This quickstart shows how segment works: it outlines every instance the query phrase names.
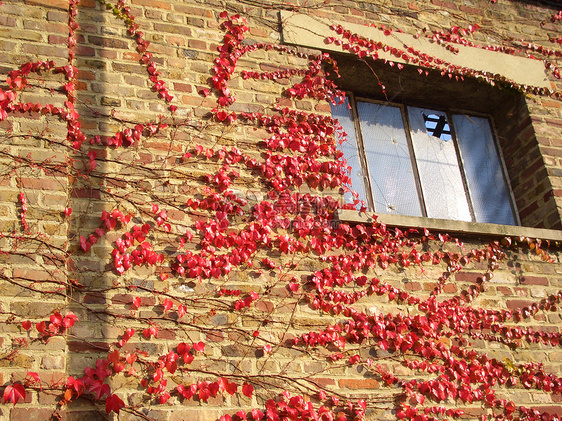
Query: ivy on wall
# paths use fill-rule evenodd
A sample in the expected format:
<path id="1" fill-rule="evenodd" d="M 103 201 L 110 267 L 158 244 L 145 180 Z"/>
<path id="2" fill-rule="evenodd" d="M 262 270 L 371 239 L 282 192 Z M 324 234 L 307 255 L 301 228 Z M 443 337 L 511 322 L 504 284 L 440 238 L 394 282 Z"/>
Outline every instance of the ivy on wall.
<path id="1" fill-rule="evenodd" d="M 201 189 L 180 206 L 170 204 L 168 194 L 151 195 L 151 202 L 129 198 L 129 190 L 119 194 L 107 188 L 103 193 L 127 199 L 127 209 L 117 207 L 92 216 L 66 203 L 63 214 L 68 225 L 88 219 L 96 226 L 73 239 L 58 267 L 66 276 L 46 291 L 32 283 L 25 287 L 38 294 L 63 296 L 70 308 L 56 310 L 45 320 L 32 320 L 12 313 L 9 322 L 22 328 L 9 361 L 32 343 L 47 342 L 60 335 L 76 341 L 73 328 L 84 322 L 78 314 L 102 318 L 122 331 L 94 364 L 85 368 L 81 376 L 69 376 L 62 382 L 48 382 L 30 370 L 23 379 L 10 381 L 3 390 L 4 404 L 20 405 L 30 393 L 46 390 L 58 398 L 53 417 L 82 398 L 108 413 L 126 411 L 147 419 L 142 408 L 196 400 L 204 404 L 221 395 L 241 398 L 219 420 L 363 420 L 372 409 L 390 408 L 398 419 L 421 421 L 461 417 L 476 404 L 487 409 L 481 419 L 512 420 L 560 420 L 560 416 L 529 407 L 504 397 L 502 387 L 518 387 L 560 396 L 562 379 L 537 362 L 518 363 L 494 358 L 470 346 L 475 340 L 516 350 L 535 343 L 550 349 L 560 346 L 560 331 L 546 331 L 519 324 L 542 312 L 558 312 L 562 291 L 518 310 L 488 309 L 475 305 L 511 247 L 531 251 L 545 262 L 555 262 L 537 239 L 511 239 L 468 250 L 456 238 L 428 231 L 391 229 L 380 223 L 352 225 L 335 220 L 337 209 L 361 207 L 361 203 L 341 204 L 339 193 L 349 187 L 348 169 L 334 139 L 342 127 L 328 115 L 275 104 L 265 112 L 234 111 L 235 96 L 228 86 L 233 79 L 286 82 L 285 99 L 337 103 L 345 96 L 324 73 L 325 62 L 338 69 L 328 54 L 310 55 L 282 45 L 245 42 L 249 28 L 243 16 L 222 12 L 217 17 L 224 32 L 208 86 L 200 91 L 201 98 L 216 98 L 216 105 L 201 122 L 184 120 L 150 50 L 150 44 L 124 0 L 98 2 L 126 26 L 153 89 L 167 108 L 167 115 L 151 122 L 121 122 L 123 127 L 110 136 L 86 136 L 80 112 L 76 60 L 78 1 L 68 0 L 68 61 L 59 66 L 55 61 L 27 62 L 9 73 L 0 95 L 0 121 L 21 113 L 53 116 L 65 124 L 69 160 L 60 168 L 14 157 L 14 174 L 20 167 L 33 166 L 95 185 L 104 175 L 102 150 L 136 150 L 142 143 L 173 134 L 190 125 L 198 134 L 165 165 L 170 168 L 214 168 L 194 181 Z M 221 342 L 208 339 L 224 334 L 243 351 L 243 357 L 266 361 L 289 355 L 328 365 L 321 373 L 248 372 L 238 368 L 214 369 L 206 361 L 215 361 Z M 450 77 L 479 77 L 528 92 L 559 97 L 559 93 L 518 85 L 467 69 L 458 69 L 408 48 L 400 53 L 423 72 L 435 69 Z M 111 286 L 100 288 L 88 285 L 74 267 L 82 256 L 91 256 L 101 242 L 112 246 L 109 254 Z M 12 242 L 11 254 L 19 254 L 27 243 L 41 241 L 50 252 L 50 239 L 27 217 L 30 195 L 23 188 L 18 197 L 20 230 L 1 234 Z M 436 273 L 431 267 L 443 268 L 431 293 L 417 295 L 371 274 L 402 270 Z M 319 380 L 332 372 L 343 373 L 351 369 L 384 385 L 390 393 L 349 394 Z M 239 59 L 259 51 L 270 51 L 308 61 L 308 66 L 272 71 L 238 70 Z M 61 74 L 64 80 L 57 91 L 65 96 L 64 105 L 23 102 L 20 97 L 33 88 L 32 75 Z M 265 134 L 258 150 L 219 145 L 214 130 L 256 129 Z M 337 26 L 329 39 L 363 59 L 386 47 L 357 36 Z M 471 45 L 466 37 L 480 28 L 472 25 L 466 29 L 455 27 L 429 35 L 453 51 L 456 44 Z M 454 295 L 444 293 L 456 274 L 474 265 L 483 269 L 478 281 Z M 132 285 L 126 275 L 138 268 L 146 268 L 167 287 Z M 244 276 L 269 274 L 271 279 L 258 290 L 234 287 L 236 273 Z M 372 297 L 408 310 L 403 312 L 368 312 L 361 303 Z M 75 295 L 95 294 L 122 295 L 101 310 Z M 559 51 L 522 43 L 519 50 L 496 48 L 506 53 L 537 52 L 549 57 L 560 57 Z M 263 195 L 251 202 L 236 192 L 246 185 L 260 185 Z M 235 321 L 216 329 L 207 320 L 218 313 L 234 315 Z M 313 326 L 300 325 L 295 315 L 301 307 L 317 315 Z M 142 346 L 164 337 L 169 347 L 165 352 L 148 352 Z M 143 390 L 143 403 L 125 403 L 129 389 Z M 179 211 L 193 222 L 187 228 L 168 215 Z M 556 78 L 559 72 L 554 62 L 544 61 Z M 179 293 L 169 285 L 193 291 L 195 295 Z M 126 379 L 127 387 L 114 387 L 116 379 Z M 393 363 L 405 367 L 407 374 L 395 371 Z M 186 333 L 180 341 L 171 332 Z M 126 177 L 114 179 L 127 186 Z M 3 276 L 7 282 L 22 282 Z"/>

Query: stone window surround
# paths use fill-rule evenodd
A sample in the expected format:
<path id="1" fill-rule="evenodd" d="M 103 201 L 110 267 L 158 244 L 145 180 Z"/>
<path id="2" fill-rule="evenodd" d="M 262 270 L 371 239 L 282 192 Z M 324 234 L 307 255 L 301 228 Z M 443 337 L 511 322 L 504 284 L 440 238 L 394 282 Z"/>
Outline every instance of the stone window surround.
<path id="1" fill-rule="evenodd" d="M 400 48 L 406 44 L 430 55 L 437 56 L 458 65 L 495 72 L 518 83 L 541 87 L 550 87 L 546 72 L 542 62 L 526 58 L 507 55 L 478 48 L 459 46 L 459 54 L 450 53 L 442 47 L 422 38 L 417 39 L 409 34 L 395 33 L 391 36 L 385 36 L 379 29 L 347 22 L 338 22 L 292 12 L 283 11 L 280 15 L 283 31 L 283 42 L 290 44 L 327 51 L 349 57 L 353 56 L 334 44 L 326 44 L 324 38 L 335 35 L 329 26 L 333 24 L 340 24 L 349 30 L 367 38 Z M 391 215 L 379 215 L 379 219 L 390 225 L 420 227 L 446 230 L 456 232 L 453 228 L 458 225 L 458 221 L 452 221 Z M 540 237 L 558 239 L 558 234 L 548 234 L 551 230 L 530 231 L 529 235 L 524 234 L 520 227 L 497 226 L 495 230 L 488 226 L 493 224 L 463 223 L 461 231 L 486 234 Z M 364 217 L 352 217 L 348 211 L 343 211 L 339 218 L 357 222 L 364 221 Z M 521 217 L 522 223 L 529 226 L 541 224 L 541 220 L 536 218 L 530 222 Z M 404 61 L 389 54 L 385 57 L 383 52 L 379 51 L 380 57 L 397 62 Z M 452 110 L 474 111 L 456 104 L 449 107 Z M 519 213 L 525 207 L 516 205 Z M 418 106 L 432 106 L 433 104 L 422 104 Z M 488 114 L 491 110 L 483 110 L 484 114 Z"/>
<path id="2" fill-rule="evenodd" d="M 460 221 L 387 214 L 376 214 L 372 212 L 361 212 L 354 210 L 339 210 L 337 214 L 337 218 L 340 222 L 369 224 L 375 221 L 394 227 L 405 228 L 416 228 L 421 229 L 426 228 L 431 231 L 437 231 L 454 235 L 476 235 L 484 237 L 490 237 L 498 239 L 509 237 L 517 238 L 522 237 L 552 241 L 557 242 L 562 242 L 562 231 L 538 228 L 471 222 Z"/>
<path id="3" fill-rule="evenodd" d="M 293 12 L 282 11 L 280 16 L 283 29 L 283 42 L 321 50 L 340 53 L 345 51 L 338 45 L 325 43 L 326 37 L 335 37 L 335 32 L 330 29 L 330 25 L 342 25 L 345 29 L 376 42 L 381 42 L 389 46 L 403 50 L 405 45 L 411 46 L 415 49 L 430 56 L 440 58 L 454 65 L 502 76 L 519 84 L 551 89 L 543 61 L 505 54 L 488 50 L 460 45 L 454 45 L 459 50 L 456 54 L 449 51 L 440 45 L 422 37 L 417 38 L 406 33 L 394 32 L 388 37 L 377 28 L 348 22 L 339 22 Z M 378 50 L 379 58 L 399 63 L 408 63 L 400 57 L 396 57 L 389 52 Z"/>

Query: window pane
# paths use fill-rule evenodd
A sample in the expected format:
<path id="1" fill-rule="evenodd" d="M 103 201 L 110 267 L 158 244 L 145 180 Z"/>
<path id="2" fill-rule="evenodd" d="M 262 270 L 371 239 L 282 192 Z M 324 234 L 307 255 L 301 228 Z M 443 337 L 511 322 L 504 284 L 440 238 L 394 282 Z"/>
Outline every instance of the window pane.
<path id="1" fill-rule="evenodd" d="M 471 199 L 477 222 L 484 222 L 511 225 L 515 225 L 514 217 L 509 196 L 497 151 L 495 147 L 489 122 L 486 118 L 461 115 L 453 115 L 453 122 L 466 175 Z"/>
<path id="2" fill-rule="evenodd" d="M 412 142 L 428 217 L 468 221 L 472 220 L 455 148 L 453 140 L 445 132 L 449 130 L 446 113 L 433 110 L 408 107 L 408 113 L 411 130 Z M 434 120 L 442 129 L 426 127 L 426 121 Z M 439 137 L 431 135 L 439 133 Z"/>
<path id="3" fill-rule="evenodd" d="M 364 102 L 358 102 L 357 107 L 366 158 L 375 208 L 376 212 L 418 216 L 422 216 L 421 208 L 413 173 L 411 160 L 400 108 Z"/>
<path id="4" fill-rule="evenodd" d="M 340 144 L 344 137 L 342 133 L 337 133 L 338 148 L 343 152 L 344 157 L 347 161 L 347 165 L 351 167 L 351 175 L 352 189 L 358 193 L 360 199 L 368 202 L 365 191 L 363 170 L 360 161 L 357 145 L 357 138 L 348 100 L 346 97 L 345 102 L 339 106 L 331 105 L 332 117 L 337 119 L 347 135 L 347 141 Z M 352 203 L 353 199 L 351 192 L 344 193 L 345 202 Z"/>

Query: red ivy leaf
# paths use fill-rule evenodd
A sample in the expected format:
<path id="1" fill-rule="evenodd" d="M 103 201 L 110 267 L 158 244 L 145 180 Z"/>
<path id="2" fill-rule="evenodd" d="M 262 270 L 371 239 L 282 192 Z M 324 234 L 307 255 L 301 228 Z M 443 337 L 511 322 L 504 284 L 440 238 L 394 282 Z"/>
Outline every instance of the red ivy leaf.
<path id="1" fill-rule="evenodd" d="M 234 393 L 236 393 L 238 386 L 236 383 L 228 383 L 227 387 L 226 388 L 227 393 L 231 394 L 229 395 L 234 395 Z"/>
<path id="2" fill-rule="evenodd" d="M 205 344 L 203 342 L 193 343 L 193 349 L 197 350 L 195 351 L 203 352 L 205 348 Z"/>
<path id="3" fill-rule="evenodd" d="M 45 333 L 46 325 L 47 324 L 43 321 L 36 324 L 36 329 L 41 333 Z"/>
<path id="4" fill-rule="evenodd" d="M 25 400 L 25 389 L 23 385 L 16 382 L 15 384 L 7 386 L 4 391 L 3 398 L 3 403 L 11 402 L 15 405 L 19 400 Z"/>
<path id="5" fill-rule="evenodd" d="M 115 413 L 119 414 L 120 409 L 124 407 L 125 403 L 118 396 L 114 394 L 113 394 L 107 398 L 106 403 L 106 411 L 108 414 L 112 411 L 117 412 Z"/>
<path id="6" fill-rule="evenodd" d="M 108 354 L 107 360 L 112 363 L 118 363 L 120 359 L 120 354 L 118 350 L 116 348 L 113 352 Z"/>
<path id="7" fill-rule="evenodd" d="M 178 343 L 177 350 L 178 354 L 183 355 L 189 352 L 190 348 L 191 347 L 187 344 L 183 342 L 179 344 Z"/>
<path id="8" fill-rule="evenodd" d="M 167 299 L 165 299 L 163 304 L 165 312 L 169 311 L 172 307 L 173 306 L 173 302 L 171 300 Z"/>
<path id="9" fill-rule="evenodd" d="M 251 398 L 252 394 L 254 390 L 254 386 L 250 384 L 244 383 L 243 388 L 242 386 L 242 391 L 244 395 Z"/>
<path id="10" fill-rule="evenodd" d="M 251 413 L 253 420 L 257 421 L 262 419 L 264 415 L 263 412 L 260 411 L 256 409 L 253 409 Z"/>

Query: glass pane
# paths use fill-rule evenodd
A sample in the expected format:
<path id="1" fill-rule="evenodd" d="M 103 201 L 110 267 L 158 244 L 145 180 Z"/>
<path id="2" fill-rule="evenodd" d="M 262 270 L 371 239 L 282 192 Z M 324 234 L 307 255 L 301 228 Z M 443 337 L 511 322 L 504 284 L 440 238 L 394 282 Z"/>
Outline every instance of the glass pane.
<path id="1" fill-rule="evenodd" d="M 364 102 L 357 102 L 357 107 L 366 158 L 375 208 L 375 212 L 399 214 L 414 216 L 422 216 L 421 208 L 414 177 L 410 155 L 401 112 L 399 108 Z"/>
<path id="2" fill-rule="evenodd" d="M 358 193 L 360 199 L 368 202 L 365 191 L 364 175 L 359 156 L 357 145 L 357 138 L 348 99 L 345 97 L 345 102 L 339 106 L 331 105 L 332 117 L 337 119 L 347 135 L 347 141 L 343 141 L 345 136 L 341 133 L 337 133 L 336 138 L 338 142 L 338 147 L 343 153 L 348 165 L 352 169 L 350 174 L 352 185 L 352 189 Z M 351 192 L 347 192 L 343 195 L 347 203 L 353 203 L 353 198 Z"/>
<path id="3" fill-rule="evenodd" d="M 409 107 L 408 111 L 413 147 L 417 165 L 423 194 L 428 217 L 468 221 L 472 220 L 455 148 L 448 126 L 446 113 L 433 110 Z M 430 128 L 426 126 L 426 121 L 434 120 L 437 127 Z M 431 134 L 439 134 L 439 138 Z"/>
<path id="4" fill-rule="evenodd" d="M 488 119 L 477 117 L 461 115 L 453 115 L 453 121 L 467 180 L 471 200 L 477 222 L 484 222 L 511 225 L 515 225 L 515 221 L 508 192 L 497 151 L 495 147 L 490 125 Z"/>

